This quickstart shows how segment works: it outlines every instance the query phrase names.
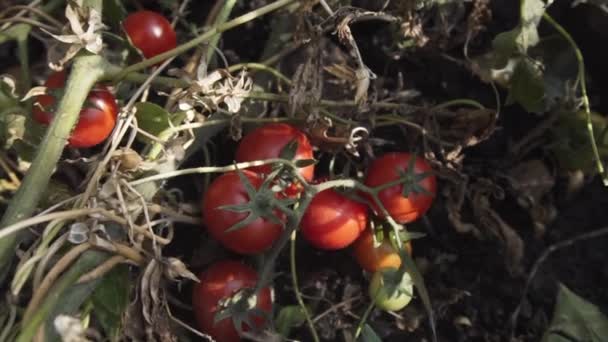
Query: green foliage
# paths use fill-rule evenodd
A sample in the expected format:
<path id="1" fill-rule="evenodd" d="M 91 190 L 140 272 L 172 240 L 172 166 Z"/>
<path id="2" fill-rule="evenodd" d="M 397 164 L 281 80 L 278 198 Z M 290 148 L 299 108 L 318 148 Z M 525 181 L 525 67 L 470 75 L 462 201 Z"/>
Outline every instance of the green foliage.
<path id="1" fill-rule="evenodd" d="M 566 111 L 559 114 L 558 120 L 551 131 L 554 137 L 554 142 L 550 149 L 559 163 L 561 168 L 572 171 L 577 170 L 581 170 L 587 173 L 593 172 L 595 157 L 588 137 L 586 115 L 584 111 L 572 112 Z M 606 132 L 608 125 L 606 118 L 597 113 L 591 113 L 592 124 L 601 158 L 608 156 L 608 136 Z"/>
<path id="2" fill-rule="evenodd" d="M 296 305 L 289 305 L 291 306 L 286 306 L 281 309 L 275 320 L 276 329 L 278 333 L 285 337 L 289 336 L 291 329 L 297 327 L 301 325 L 305 322 L 306 318 L 305 314 L 303 310 L 300 306 Z"/>
<path id="3" fill-rule="evenodd" d="M 560 284 L 558 295 L 552 322 L 550 326 L 543 337 L 542 342 L 596 342 L 605 341 L 608 334 L 608 317 L 599 310 L 598 307 L 588 302 L 571 291 L 564 285 Z"/>
<path id="4" fill-rule="evenodd" d="M 122 33 L 121 25 L 120 25 L 126 16 L 127 12 L 121 0 L 103 0 L 103 9 L 104 7 L 103 16 L 103 22 L 111 26 L 115 30 Z"/>
<path id="5" fill-rule="evenodd" d="M 129 302 L 130 283 L 128 267 L 125 265 L 120 265 L 105 276 L 93 294 L 91 298 L 94 308 L 94 314 L 97 319 L 103 328 L 107 337 L 112 341 L 118 341 L 121 328 L 122 315 L 126 308 Z"/>
<path id="6" fill-rule="evenodd" d="M 139 128 L 155 136 L 159 136 L 160 134 L 171 126 L 169 113 L 160 106 L 150 102 L 140 102 L 135 105 L 137 111 L 136 116 Z M 137 138 L 145 142 L 150 142 L 150 139 L 142 135 L 138 135 Z"/>
<path id="7" fill-rule="evenodd" d="M 521 58 L 517 64 L 511 77 L 511 82 L 506 104 L 518 103 L 529 112 L 534 112 L 539 113 L 545 111 L 545 104 L 544 100 L 545 94 L 545 86 L 542 72 L 538 64 L 527 58 Z"/>
<path id="8" fill-rule="evenodd" d="M 365 324 L 361 332 L 361 334 L 357 340 L 357 342 L 382 342 L 382 341 L 375 331 L 373 330 L 369 324 Z"/>

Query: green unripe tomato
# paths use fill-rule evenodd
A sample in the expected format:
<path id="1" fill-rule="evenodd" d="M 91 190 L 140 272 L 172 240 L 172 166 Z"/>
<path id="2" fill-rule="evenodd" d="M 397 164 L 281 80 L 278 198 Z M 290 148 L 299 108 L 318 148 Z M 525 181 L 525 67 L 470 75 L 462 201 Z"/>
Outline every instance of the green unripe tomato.
<path id="1" fill-rule="evenodd" d="M 397 270 L 390 270 L 382 270 L 374 273 L 369 286 L 369 295 L 375 303 L 378 308 L 387 311 L 397 311 L 403 309 L 411 301 L 413 292 L 413 284 L 411 278 L 407 272 L 400 278 L 402 279 L 395 281 L 396 291 L 389 292 L 385 283 L 385 278 L 384 274 L 391 273 L 394 275 Z"/>

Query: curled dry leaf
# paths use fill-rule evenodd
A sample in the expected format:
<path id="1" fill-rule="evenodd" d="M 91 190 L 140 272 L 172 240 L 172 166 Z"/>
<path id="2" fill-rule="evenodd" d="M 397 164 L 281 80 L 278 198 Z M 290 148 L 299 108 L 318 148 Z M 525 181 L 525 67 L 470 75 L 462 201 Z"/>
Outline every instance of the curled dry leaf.
<path id="1" fill-rule="evenodd" d="M 467 147 L 475 146 L 485 140 L 492 135 L 495 130 L 498 117 L 497 112 L 491 109 L 459 109 L 448 115 L 437 115 L 437 120 L 441 134 L 441 139 Z"/>
<path id="2" fill-rule="evenodd" d="M 308 108 L 306 108 L 306 104 L 314 104 L 321 100 L 323 85 L 322 58 L 319 40 L 311 42 L 312 48 L 304 51 L 307 52 L 306 61 L 298 66 L 292 79 L 293 84 L 289 92 L 288 115 L 292 117 L 297 117 L 309 112 Z M 306 117 L 309 119 L 316 119 L 318 115 L 317 111 L 314 107 L 310 109 L 310 114 Z"/>
<path id="3" fill-rule="evenodd" d="M 88 7 L 84 7 L 81 0 L 68 2 L 65 11 L 65 15 L 69 22 L 69 27 L 64 30 L 64 34 L 57 35 L 44 31 L 61 43 L 53 45 L 49 49 L 49 66 L 55 70 L 62 70 L 64 65 L 76 55 L 81 49 L 85 49 L 91 53 L 98 54 L 103 47 L 101 31 L 107 27 L 102 23 L 101 13 L 94 9 Z"/>
<path id="4" fill-rule="evenodd" d="M 190 279 L 196 282 L 200 282 L 198 278 L 190 271 L 182 261 L 178 259 L 173 257 L 169 257 L 166 261 L 166 266 L 164 270 L 165 275 L 171 280 L 179 280 L 179 278 Z"/>

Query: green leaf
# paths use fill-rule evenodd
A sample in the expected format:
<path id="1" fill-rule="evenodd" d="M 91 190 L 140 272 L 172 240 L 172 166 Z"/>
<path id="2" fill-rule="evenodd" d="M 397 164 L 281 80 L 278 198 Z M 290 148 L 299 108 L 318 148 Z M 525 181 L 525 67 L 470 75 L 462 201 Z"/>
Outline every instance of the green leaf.
<path id="1" fill-rule="evenodd" d="M 316 164 L 318 162 L 314 159 L 301 159 L 295 161 L 295 166 L 298 168 L 303 168 L 312 165 Z"/>
<path id="2" fill-rule="evenodd" d="M 141 102 L 136 104 L 136 110 L 137 108 L 136 116 L 139 128 L 155 136 L 159 136 L 162 132 L 171 127 L 170 118 L 169 113 L 159 106 L 153 103 L 147 102 Z M 150 142 L 150 139 L 145 137 L 142 135 L 138 135 L 137 138 L 144 142 Z"/>
<path id="3" fill-rule="evenodd" d="M 608 317 L 599 310 L 598 307 L 588 302 L 571 291 L 564 285 L 560 283 L 553 319 L 550 326 L 543 337 L 542 342 L 564 342 L 575 341 L 598 342 L 605 341 L 608 334 Z"/>
<path id="4" fill-rule="evenodd" d="M 507 100 L 507 105 L 516 102 L 523 106 L 528 112 L 540 113 L 545 111 L 544 99 L 545 93 L 545 87 L 542 72 L 538 66 L 530 61 L 529 59 L 524 57 L 520 59 L 515 69 L 511 79 L 511 83 Z"/>
<path id="5" fill-rule="evenodd" d="M 584 111 L 572 112 L 568 111 L 559 114 L 557 124 L 552 127 L 553 142 L 550 147 L 561 168 L 572 171 L 577 170 L 581 170 L 585 172 L 595 172 L 595 158 L 590 143 L 587 128 L 586 115 Z M 601 157 L 608 157 L 608 136 L 603 134 L 608 128 L 608 121 L 604 116 L 598 113 L 592 112 L 591 115 L 594 133 Z"/>
<path id="6" fill-rule="evenodd" d="M 283 307 L 279 312 L 275 321 L 276 328 L 278 333 L 287 338 L 292 328 L 297 327 L 301 325 L 305 322 L 305 316 L 304 312 L 300 306 L 296 305 L 292 305 Z"/>
<path id="7" fill-rule="evenodd" d="M 292 160 L 295 158 L 298 147 L 298 143 L 296 139 L 292 140 L 287 144 L 283 147 L 279 155 L 279 159 L 280 158 L 288 160 Z"/>
<path id="8" fill-rule="evenodd" d="M 512 30 L 504 32 L 497 35 L 493 41 L 493 47 L 497 55 L 495 68 L 503 68 L 506 64 L 509 58 L 516 54 L 526 55 L 527 49 L 539 43 L 539 37 L 537 27 L 545 11 L 545 3 L 541 0 L 521 0 L 520 5 L 520 23 Z"/>
<path id="9" fill-rule="evenodd" d="M 118 340 L 121 327 L 122 316 L 129 303 L 129 293 L 130 289 L 129 280 L 129 271 L 127 265 L 119 265 L 106 275 L 93 294 L 91 298 L 94 306 L 94 313 L 110 340 L 114 341 Z"/>
<path id="10" fill-rule="evenodd" d="M 357 342 L 383 342 L 377 334 L 369 324 L 365 324 L 361 332 L 361 334 L 357 340 Z"/>
<path id="11" fill-rule="evenodd" d="M 121 0 L 103 0 L 103 22 L 110 25 L 113 28 L 119 32 L 122 32 L 121 23 L 127 15 L 127 12 Z"/>
<path id="12" fill-rule="evenodd" d="M 433 310 L 429 294 L 425 285 L 424 279 L 418 269 L 412 257 L 405 251 L 400 251 L 400 255 L 402 262 L 402 266 L 400 267 L 405 267 L 408 271 L 416 289 L 422 301 L 428 316 L 433 338 L 432 341 L 437 341 L 437 337 Z"/>

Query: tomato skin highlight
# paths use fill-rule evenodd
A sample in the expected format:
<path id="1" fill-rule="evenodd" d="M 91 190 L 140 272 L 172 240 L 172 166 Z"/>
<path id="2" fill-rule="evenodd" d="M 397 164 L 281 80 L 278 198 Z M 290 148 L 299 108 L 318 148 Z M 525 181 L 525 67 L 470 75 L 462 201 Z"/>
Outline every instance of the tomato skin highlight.
<path id="1" fill-rule="evenodd" d="M 315 195 L 305 212 L 300 223 L 301 232 L 305 239 L 309 241 L 312 245 L 320 249 L 327 250 L 338 250 L 346 247 L 356 240 L 366 228 L 368 223 L 368 214 L 366 206 L 343 195 L 332 189 L 327 189 Z"/>
<path id="2" fill-rule="evenodd" d="M 384 286 L 382 278 L 383 274 L 380 271 L 373 274 L 368 290 L 369 295 L 375 303 L 378 308 L 387 311 L 397 311 L 403 309 L 412 300 L 413 288 L 413 284 L 409 275 L 399 284 L 399 288 L 402 292 L 390 295 Z"/>
<path id="3" fill-rule="evenodd" d="M 165 52 L 171 50 L 177 46 L 177 39 L 176 34 L 170 22 L 165 17 L 158 13 L 146 10 L 142 10 L 129 14 L 122 23 L 123 28 L 132 44 L 135 47 L 148 59 Z"/>
<path id="4" fill-rule="evenodd" d="M 305 160 L 314 158 L 311 144 L 307 136 L 301 131 L 290 125 L 282 123 L 272 123 L 261 126 L 255 129 L 243 137 L 236 151 L 236 162 L 243 162 L 278 158 L 286 145 L 290 142 L 295 139 L 298 145 L 294 159 L 297 160 Z M 303 168 L 299 168 L 298 171 L 306 181 L 312 181 L 314 174 L 314 165 L 310 165 Z M 257 173 L 268 174 L 272 171 L 272 165 L 265 165 L 248 168 L 247 169 Z"/>
<path id="5" fill-rule="evenodd" d="M 231 227 L 246 218 L 249 214 L 220 209 L 218 207 L 225 205 L 243 204 L 249 202 L 249 198 L 245 188 L 236 172 L 229 172 L 220 176 L 213 181 L 204 196 L 202 210 L 204 223 L 210 235 L 231 251 L 242 254 L 255 254 L 267 251 L 281 234 L 282 226 L 262 218 L 258 219 L 236 231 L 225 232 Z M 256 189 L 263 183 L 263 179 L 256 173 L 246 170 L 241 170 Z M 282 217 L 277 211 L 277 217 Z"/>
<path id="6" fill-rule="evenodd" d="M 392 245 L 387 236 L 385 237 L 378 248 L 374 248 L 373 232 L 370 228 L 362 233 L 353 245 L 353 254 L 359 265 L 365 270 L 372 273 L 379 271 L 380 269 L 391 268 L 398 269 L 401 265 L 401 258 Z M 410 241 L 404 243 L 404 247 L 409 254 L 412 255 L 412 249 Z"/>
<path id="7" fill-rule="evenodd" d="M 238 261 L 224 260 L 215 263 L 199 275 L 200 282 L 195 285 L 192 296 L 193 307 L 196 320 L 199 327 L 202 331 L 210 335 L 218 342 L 237 342 L 241 340 L 232 320 L 228 317 L 214 324 L 214 317 L 218 310 L 219 301 L 229 297 L 242 288 L 255 288 L 257 281 L 257 274 L 254 269 Z M 270 314 L 272 310 L 272 302 L 271 289 L 267 287 L 258 292 L 256 307 Z M 252 316 L 252 320 L 257 327 L 263 327 L 264 321 L 260 316 Z M 244 325 L 242 330 L 248 330 L 248 326 Z"/>
<path id="8" fill-rule="evenodd" d="M 115 98 L 108 89 L 100 85 L 96 85 L 90 92 L 79 114 L 79 118 L 77 123 L 69 138 L 69 146 L 76 148 L 87 148 L 97 145 L 105 140 L 112 132 L 116 123 L 118 109 Z M 36 105 L 33 108 L 33 117 L 36 122 L 46 125 L 51 123 L 54 114 L 44 110 L 55 104 L 56 100 L 54 96 L 49 94 L 46 94 L 37 96 L 37 103 L 45 108 L 43 109 Z M 51 74 L 44 85 L 50 90 L 63 88 L 66 80 L 66 75 L 64 71 L 56 72 Z"/>
<path id="9" fill-rule="evenodd" d="M 378 195 L 381 202 L 393 219 L 398 222 L 404 224 L 414 221 L 426 213 L 433 203 L 436 194 L 437 184 L 435 175 L 429 175 L 417 183 L 431 194 L 411 192 L 407 197 L 403 197 L 402 193 L 403 189 L 403 184 L 396 185 L 383 190 Z M 412 154 L 403 152 L 404 153 L 388 153 L 374 160 L 368 169 L 364 184 L 370 187 L 376 187 L 392 181 L 398 180 L 401 176 L 398 171 L 407 172 Z M 431 172 L 432 168 L 423 157 L 416 157 L 414 167 L 414 171 L 416 175 L 426 172 Z M 375 211 L 381 214 L 376 205 L 370 198 L 370 202 Z"/>

